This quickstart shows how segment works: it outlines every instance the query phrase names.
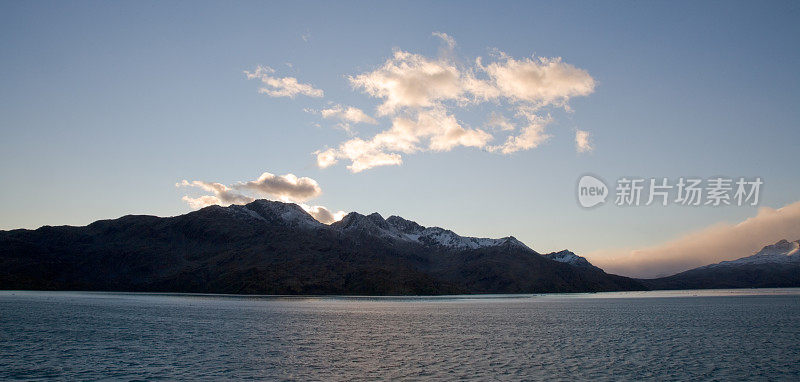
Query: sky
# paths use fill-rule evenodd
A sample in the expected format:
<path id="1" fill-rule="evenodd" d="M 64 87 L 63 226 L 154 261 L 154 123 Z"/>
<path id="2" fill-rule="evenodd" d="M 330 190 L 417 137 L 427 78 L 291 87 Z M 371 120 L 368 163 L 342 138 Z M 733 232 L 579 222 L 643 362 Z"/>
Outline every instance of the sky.
<path id="1" fill-rule="evenodd" d="M 332 221 L 351 211 L 403 216 L 426 226 L 445 227 L 463 235 L 486 237 L 514 236 L 541 253 L 569 248 L 610 272 L 646 277 L 667 274 L 708 263 L 740 257 L 780 239 L 800 240 L 800 199 L 796 144 L 800 139 L 800 6 L 795 2 L 359 2 L 38 2 L 0 1 L 0 229 L 35 228 L 44 225 L 79 225 L 129 214 L 180 215 L 209 204 L 245 203 L 255 197 L 296 202 L 322 221 Z M 619 178 L 668 178 L 672 184 L 680 178 L 762 179 L 757 205 L 614 205 L 614 189 Z M 577 201 L 576 182 L 587 173 L 606 181 L 612 195 L 600 206 L 585 209 Z"/>

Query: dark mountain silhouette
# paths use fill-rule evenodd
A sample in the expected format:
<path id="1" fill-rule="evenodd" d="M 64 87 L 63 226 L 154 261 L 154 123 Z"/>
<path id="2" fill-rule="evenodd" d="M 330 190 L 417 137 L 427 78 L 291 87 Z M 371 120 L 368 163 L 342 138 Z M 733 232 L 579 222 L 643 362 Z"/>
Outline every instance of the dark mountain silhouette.
<path id="1" fill-rule="evenodd" d="M 774 244 L 766 246 L 754 255 L 731 261 L 726 261 L 697 268 L 666 277 L 640 280 L 644 284 L 653 289 L 711 289 L 736 288 L 800 287 L 800 241 L 789 242 L 784 239 Z"/>
<path id="2" fill-rule="evenodd" d="M 488 293 L 590 292 L 646 289 L 641 283 L 629 278 L 608 274 L 595 267 L 575 266 L 545 258 L 512 237 L 489 239 L 463 237 L 442 228 L 423 226 L 396 216 L 384 219 L 377 213 L 366 216 L 353 212 L 332 225 L 322 225 L 295 204 L 258 200 L 247 205 L 213 206 L 175 217 L 133 216 L 98 221 L 83 227 L 45 226 L 35 230 L 0 231 L 0 289 L 84 290 L 267 294 L 431 295 L 439 294 Z"/>

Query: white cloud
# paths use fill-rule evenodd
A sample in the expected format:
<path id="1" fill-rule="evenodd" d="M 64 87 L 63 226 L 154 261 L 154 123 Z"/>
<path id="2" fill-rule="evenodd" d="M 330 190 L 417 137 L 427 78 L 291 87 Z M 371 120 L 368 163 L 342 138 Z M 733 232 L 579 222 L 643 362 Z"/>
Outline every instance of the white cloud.
<path id="1" fill-rule="evenodd" d="M 506 117 L 499 113 L 493 111 L 490 115 L 488 120 L 485 126 L 504 131 L 510 131 L 515 129 L 515 127 Z"/>
<path id="2" fill-rule="evenodd" d="M 473 147 L 485 147 L 492 136 L 481 129 L 469 129 L 462 127 L 453 115 L 448 114 L 441 108 L 417 111 L 416 118 L 400 117 L 394 117 L 391 128 L 375 135 L 369 140 L 354 138 L 343 143 L 337 148 L 317 152 L 317 161 L 319 166 L 325 168 L 335 163 L 339 157 L 349 159 L 352 163 L 347 167 L 353 172 L 358 172 L 374 167 L 390 165 L 398 165 L 402 163 L 401 153 L 413 153 L 419 151 L 449 151 L 458 146 Z"/>
<path id="3" fill-rule="evenodd" d="M 435 58 L 398 49 L 377 68 L 347 77 L 352 87 L 377 101 L 374 117 L 359 108 L 337 104 L 320 110 L 304 109 L 325 119 L 339 120 L 338 125 L 350 134 L 349 139 L 334 146 L 315 151 L 318 167 L 325 168 L 347 159 L 350 171 L 359 172 L 373 167 L 403 164 L 403 155 L 424 151 L 446 152 L 460 146 L 475 148 L 499 154 L 508 154 L 535 148 L 547 141 L 550 136 L 545 130 L 551 120 L 548 108 L 563 108 L 570 111 L 568 103 L 573 97 L 590 95 L 597 84 L 587 71 L 564 62 L 560 57 L 528 57 L 517 59 L 497 50 L 486 63 L 480 56 L 469 62 L 464 62 L 455 56 L 456 39 L 444 32 L 433 32 L 444 44 Z M 321 98 L 324 92 L 293 77 L 276 77 L 272 68 L 260 66 L 253 72 L 244 72 L 251 79 L 259 79 L 264 85 L 259 91 L 274 97 L 294 97 L 299 94 Z M 486 103 L 502 110 L 493 110 L 486 124 L 489 131 L 471 127 L 457 119 L 458 113 Z M 380 124 L 376 117 L 385 117 L 391 123 L 369 137 L 360 136 L 352 125 Z M 578 151 L 592 150 L 587 132 L 579 131 Z M 514 115 L 511 120 L 504 115 Z"/>
<path id="4" fill-rule="evenodd" d="M 531 149 L 537 147 L 548 139 L 550 136 L 544 132 L 544 128 L 551 121 L 551 117 L 541 117 L 530 113 L 527 117 L 528 121 L 526 125 L 521 128 L 519 134 L 508 136 L 505 142 L 501 145 L 488 147 L 488 151 L 499 152 L 503 154 L 510 154 L 518 151 Z"/>
<path id="5" fill-rule="evenodd" d="M 800 200 L 778 209 L 764 207 L 760 208 L 756 216 L 747 219 L 737 224 L 719 223 L 694 232 L 689 233 L 662 244 L 635 250 L 630 249 L 602 250 L 589 253 L 585 255 L 591 262 L 609 272 L 628 276 L 648 278 L 669 275 L 700 266 L 752 255 L 763 247 L 784 239 L 793 241 L 800 238 Z"/>
<path id="6" fill-rule="evenodd" d="M 384 100 L 378 108 L 378 115 L 387 115 L 395 113 L 399 108 L 408 107 L 430 107 L 441 101 L 463 99 L 465 90 L 461 82 L 461 72 L 454 63 L 436 59 L 430 59 L 420 55 L 397 50 L 381 67 L 371 72 L 349 77 L 350 82 L 355 88 L 360 89 L 372 96 Z"/>
<path id="7" fill-rule="evenodd" d="M 319 150 L 314 153 L 317 159 L 317 163 L 320 168 L 326 168 L 332 166 L 338 162 L 337 158 L 337 151 L 334 149 L 328 149 L 324 150 Z"/>
<path id="8" fill-rule="evenodd" d="M 327 108 L 319 110 L 309 109 L 304 109 L 307 112 L 321 115 L 324 119 L 336 119 L 341 122 L 337 125 L 347 131 L 351 130 L 350 123 L 357 124 L 377 124 L 377 120 L 367 114 L 362 110 L 358 108 L 350 106 L 344 106 L 337 104 Z"/>
<path id="9" fill-rule="evenodd" d="M 300 204 L 301 207 L 313 217 L 320 222 L 324 224 L 330 224 L 337 221 L 341 220 L 346 214 L 346 212 L 342 211 L 333 212 L 323 206 L 311 206 L 303 204 Z"/>
<path id="10" fill-rule="evenodd" d="M 532 105 L 539 106 L 555 105 L 560 106 L 565 105 L 571 97 L 589 95 L 594 91 L 595 81 L 586 71 L 562 62 L 562 58 L 526 58 L 518 61 L 500 52 L 501 60 L 489 64 L 482 68 L 488 75 L 501 96 L 517 102 L 526 102 Z"/>
<path id="11" fill-rule="evenodd" d="M 432 35 L 439 38 L 445 43 L 449 50 L 453 50 L 455 47 L 456 43 L 454 38 L 445 33 L 441 32 L 433 32 Z"/>
<path id="12" fill-rule="evenodd" d="M 274 97 L 288 97 L 293 98 L 299 94 L 305 95 L 311 97 L 323 97 L 324 93 L 322 90 L 314 88 L 313 85 L 301 83 L 294 77 L 274 77 L 275 70 L 266 66 L 258 66 L 255 71 L 251 72 L 247 71 L 244 72 L 248 79 L 258 79 L 265 85 L 259 89 L 259 92 Z"/>
<path id="13" fill-rule="evenodd" d="M 220 183 L 213 182 L 195 181 L 190 182 L 184 179 L 182 182 L 176 183 L 176 187 L 196 187 L 208 192 L 212 192 L 214 195 L 207 195 L 196 198 L 192 198 L 184 195 L 183 200 L 187 202 L 192 208 L 200 208 L 215 204 L 223 205 L 238 204 L 245 204 L 253 201 L 254 198 L 246 196 L 231 188 Z"/>
<path id="14" fill-rule="evenodd" d="M 449 151 L 458 146 L 472 147 L 500 154 L 507 154 L 535 148 L 547 141 L 550 135 L 544 131 L 553 118 L 544 108 L 567 108 L 570 98 L 592 94 L 596 85 L 595 80 L 584 70 L 566 63 L 560 57 L 515 59 L 501 52 L 496 53 L 494 61 L 485 64 L 479 56 L 471 65 L 460 64 L 453 56 L 455 40 L 445 33 L 434 32 L 448 47 L 438 58 L 397 50 L 378 68 L 348 78 L 353 87 L 378 100 L 377 115 L 390 117 L 391 125 L 369 138 L 358 137 L 356 133 L 344 126 L 354 137 L 334 147 L 316 151 L 318 166 L 322 168 L 334 165 L 341 159 L 350 160 L 348 168 L 356 173 L 373 167 L 402 164 L 402 155 L 423 151 Z M 490 131 L 466 127 L 456 117 L 456 112 L 487 101 L 514 115 L 513 121 L 506 118 L 501 112 L 493 111 L 486 124 Z M 343 119 L 347 109 L 338 105 L 325 112 L 322 117 Z M 357 109 L 352 114 L 353 121 L 362 121 L 366 114 Z M 582 149 L 591 148 L 587 136 Z M 493 141 L 502 143 L 489 145 Z"/>
<path id="15" fill-rule="evenodd" d="M 584 153 L 585 152 L 589 152 L 593 150 L 593 147 L 590 141 L 590 136 L 589 132 L 580 130 L 576 130 L 575 140 L 576 144 L 576 148 L 578 152 Z"/>
<path id="16" fill-rule="evenodd" d="M 340 220 L 346 213 L 342 211 L 333 212 L 323 206 L 310 206 L 301 202 L 318 197 L 322 192 L 317 182 L 311 178 L 303 177 L 298 177 L 292 174 L 280 175 L 274 175 L 265 171 L 257 180 L 236 183 L 229 186 L 216 182 L 192 181 L 184 180 L 174 185 L 178 187 L 191 187 L 198 188 L 212 194 L 193 197 L 187 195 L 182 198 L 193 210 L 213 205 L 247 204 L 253 201 L 258 197 L 264 197 L 298 204 L 312 216 L 320 222 L 327 224 Z M 252 195 L 244 194 L 251 191 Z"/>

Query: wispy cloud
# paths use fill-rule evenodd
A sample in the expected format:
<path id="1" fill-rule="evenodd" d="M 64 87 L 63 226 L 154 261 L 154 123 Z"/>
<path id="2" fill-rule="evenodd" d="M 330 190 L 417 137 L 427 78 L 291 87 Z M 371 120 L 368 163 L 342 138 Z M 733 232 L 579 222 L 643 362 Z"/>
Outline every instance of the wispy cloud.
<path id="1" fill-rule="evenodd" d="M 581 153 L 589 152 L 593 150 L 593 147 L 590 141 L 590 136 L 589 132 L 581 130 L 576 130 L 575 140 L 576 144 L 576 150 Z"/>
<path id="2" fill-rule="evenodd" d="M 310 206 L 302 202 L 318 197 L 323 192 L 315 180 L 307 177 L 298 177 L 293 174 L 277 175 L 265 172 L 258 179 L 226 185 L 217 182 L 193 181 L 183 180 L 177 183 L 175 187 L 191 187 L 198 188 L 212 194 L 193 197 L 187 195 L 182 198 L 192 209 L 197 209 L 212 205 L 248 204 L 258 197 L 295 203 L 299 205 L 321 223 L 329 224 L 340 219 L 346 214 L 342 211 L 334 212 L 323 206 Z"/>
<path id="3" fill-rule="evenodd" d="M 377 120 L 367 114 L 362 110 L 358 108 L 350 106 L 344 106 L 338 104 L 318 110 L 308 108 L 304 109 L 307 113 L 318 114 L 325 119 L 334 119 L 340 122 L 336 125 L 347 131 L 351 131 L 351 124 L 378 124 Z"/>
<path id="4" fill-rule="evenodd" d="M 274 77 L 275 70 L 267 66 L 258 66 L 255 71 L 243 71 L 248 79 L 259 79 L 264 86 L 260 87 L 258 92 L 274 97 L 286 97 L 293 98 L 299 94 L 305 95 L 311 97 L 323 97 L 324 93 L 323 90 L 317 89 L 309 84 L 301 83 L 294 77 Z"/>
<path id="5" fill-rule="evenodd" d="M 433 32 L 432 35 L 433 36 L 440 38 L 446 45 L 449 50 L 453 50 L 456 46 L 456 42 L 454 38 L 445 33 L 441 32 Z"/>
<path id="6" fill-rule="evenodd" d="M 736 224 L 721 223 L 687 234 L 662 244 L 640 249 L 616 249 L 595 251 L 585 255 L 590 261 L 608 272 L 637 277 L 654 277 L 672 274 L 700 266 L 752 255 L 763 247 L 783 239 L 794 241 L 800 238 L 800 200 L 778 209 L 762 207 L 755 216 Z"/>
<path id="7" fill-rule="evenodd" d="M 254 198 L 246 196 L 233 189 L 221 183 L 200 181 L 193 181 L 183 180 L 175 185 L 177 187 L 194 187 L 199 188 L 205 191 L 213 193 L 213 195 L 205 195 L 193 198 L 187 195 L 182 198 L 187 202 L 191 208 L 201 208 L 210 205 L 219 204 L 217 205 L 245 204 L 253 201 Z"/>
<path id="8" fill-rule="evenodd" d="M 493 111 L 490 115 L 486 123 L 486 126 L 491 128 L 498 129 L 502 131 L 507 131 L 514 130 L 515 126 L 505 116 L 500 113 Z"/>

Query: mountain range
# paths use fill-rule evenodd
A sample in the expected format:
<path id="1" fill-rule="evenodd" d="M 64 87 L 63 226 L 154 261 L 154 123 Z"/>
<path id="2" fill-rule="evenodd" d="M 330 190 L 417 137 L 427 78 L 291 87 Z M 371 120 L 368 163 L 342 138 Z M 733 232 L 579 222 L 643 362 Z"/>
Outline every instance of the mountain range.
<path id="1" fill-rule="evenodd" d="M 317 221 L 296 204 L 259 200 L 246 205 L 212 206 L 174 217 L 131 215 L 112 220 L 101 220 L 83 227 L 45 226 L 35 230 L 0 231 L 0 289 L 99 290 L 293 295 L 298 294 L 414 295 L 497 293 L 587 292 L 647 289 L 640 281 L 605 273 L 569 251 L 541 255 L 513 237 L 495 239 L 464 237 L 443 228 L 424 226 L 397 216 L 385 219 L 377 213 L 366 215 L 352 213 L 328 226 Z"/>
<path id="2" fill-rule="evenodd" d="M 246 205 L 212 206 L 175 217 L 131 215 L 111 220 L 100 220 L 86 226 L 44 226 L 35 230 L 0 231 L 0 289 L 137 291 L 293 295 L 416 295 L 622 291 L 656 289 L 683 289 L 800 286 L 800 242 L 783 241 L 767 246 L 752 256 L 705 266 L 663 278 L 638 280 L 607 273 L 569 250 L 540 254 L 512 236 L 497 239 L 466 237 L 440 227 L 426 227 L 398 216 L 384 218 L 378 214 L 363 215 L 353 212 L 331 225 L 321 224 L 297 204 L 258 200 Z"/>
<path id="3" fill-rule="evenodd" d="M 795 287 L 800 287 L 800 241 L 792 241 L 782 240 L 774 244 L 768 245 L 753 255 L 734 260 L 703 266 L 666 277 L 640 281 L 650 289 L 701 289 L 742 288 Z"/>

